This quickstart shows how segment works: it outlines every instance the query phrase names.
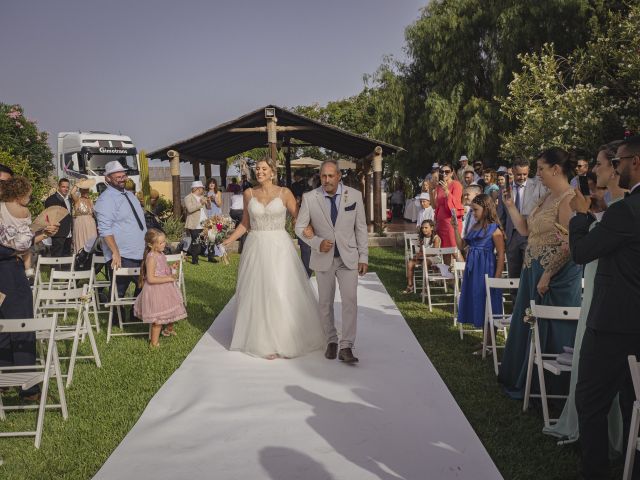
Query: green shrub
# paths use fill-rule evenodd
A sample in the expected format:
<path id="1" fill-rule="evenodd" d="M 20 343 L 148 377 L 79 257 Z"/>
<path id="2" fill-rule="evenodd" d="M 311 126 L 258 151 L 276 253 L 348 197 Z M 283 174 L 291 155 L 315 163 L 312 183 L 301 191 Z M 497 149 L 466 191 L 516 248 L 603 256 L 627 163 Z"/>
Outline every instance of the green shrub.
<path id="1" fill-rule="evenodd" d="M 34 217 L 44 209 L 44 202 L 53 187 L 48 183 L 47 179 L 43 179 L 41 175 L 37 173 L 27 160 L 13 155 L 3 150 L 0 150 L 0 164 L 4 164 L 12 169 L 16 176 L 24 176 L 30 180 L 32 187 L 32 199 L 29 205 L 29 209 Z"/>
<path id="2" fill-rule="evenodd" d="M 165 232 L 166 237 L 168 242 L 180 241 L 183 235 L 184 229 L 184 222 L 172 216 L 170 216 L 163 220 L 163 228 Z"/>

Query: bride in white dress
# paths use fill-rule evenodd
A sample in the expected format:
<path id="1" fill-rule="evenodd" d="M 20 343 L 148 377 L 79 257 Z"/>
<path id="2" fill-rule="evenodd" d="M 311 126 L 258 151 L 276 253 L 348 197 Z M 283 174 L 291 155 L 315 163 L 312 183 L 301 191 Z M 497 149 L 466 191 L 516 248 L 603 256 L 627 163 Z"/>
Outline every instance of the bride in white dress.
<path id="1" fill-rule="evenodd" d="M 239 266 L 235 298 L 236 302 L 235 324 L 230 349 L 269 359 L 297 357 L 324 347 L 326 342 L 325 335 L 319 316 L 317 302 L 302 263 L 285 226 L 287 210 L 295 220 L 297 213 L 296 200 L 289 189 L 273 185 L 272 180 L 275 174 L 275 167 L 270 159 L 263 159 L 256 164 L 256 176 L 260 186 L 244 191 L 244 211 L 242 221 L 231 235 L 222 244 L 226 246 L 236 240 L 248 231 Z"/>

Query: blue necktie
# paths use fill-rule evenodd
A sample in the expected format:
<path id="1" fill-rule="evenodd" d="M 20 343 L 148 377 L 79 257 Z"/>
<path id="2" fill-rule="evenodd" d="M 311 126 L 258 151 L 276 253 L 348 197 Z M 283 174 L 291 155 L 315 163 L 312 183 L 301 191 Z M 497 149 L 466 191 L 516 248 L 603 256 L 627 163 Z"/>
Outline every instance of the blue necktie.
<path id="1" fill-rule="evenodd" d="M 338 209 L 336 203 L 336 195 L 328 197 L 330 201 L 331 205 L 330 215 L 331 217 L 332 224 L 335 226 L 338 214 Z M 334 257 L 339 257 L 339 253 L 338 249 L 337 244 L 334 244 Z"/>
<path id="2" fill-rule="evenodd" d="M 516 189 L 515 192 L 515 206 L 519 213 L 521 211 L 520 200 L 520 189 L 522 186 L 523 185 L 515 184 Z"/>

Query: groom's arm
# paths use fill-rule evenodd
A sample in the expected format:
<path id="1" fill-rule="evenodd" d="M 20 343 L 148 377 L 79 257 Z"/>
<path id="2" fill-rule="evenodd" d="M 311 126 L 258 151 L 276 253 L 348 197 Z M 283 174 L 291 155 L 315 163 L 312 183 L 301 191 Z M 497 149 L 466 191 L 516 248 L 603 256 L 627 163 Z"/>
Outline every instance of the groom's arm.
<path id="1" fill-rule="evenodd" d="M 359 256 L 359 263 L 363 263 L 368 264 L 368 231 L 363 201 L 361 196 L 358 202 L 357 200 L 355 226 L 355 232 L 356 240 Z"/>
<path id="2" fill-rule="evenodd" d="M 310 223 L 310 213 L 306 194 L 303 195 L 295 226 L 295 232 L 298 237 L 316 251 L 320 252 L 320 245 L 323 239 L 314 234 L 314 237 L 310 239 L 306 238 L 304 234 L 304 230 Z"/>

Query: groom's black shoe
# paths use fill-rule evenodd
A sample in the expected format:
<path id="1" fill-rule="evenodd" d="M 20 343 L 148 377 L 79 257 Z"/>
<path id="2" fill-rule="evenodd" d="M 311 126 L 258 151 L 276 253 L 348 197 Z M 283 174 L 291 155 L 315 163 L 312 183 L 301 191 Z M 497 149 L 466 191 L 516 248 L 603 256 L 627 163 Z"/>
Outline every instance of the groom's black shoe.
<path id="1" fill-rule="evenodd" d="M 339 360 L 345 363 L 351 364 L 356 363 L 360 360 L 359 359 L 353 355 L 352 350 L 351 348 L 342 348 L 339 352 L 339 357 L 338 355 Z"/>
<path id="2" fill-rule="evenodd" d="M 333 360 L 337 358 L 338 343 L 329 343 L 325 352 L 325 357 L 328 359 Z"/>

